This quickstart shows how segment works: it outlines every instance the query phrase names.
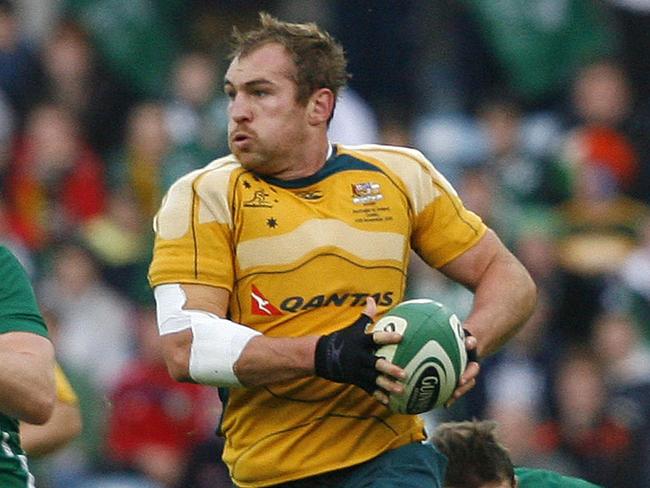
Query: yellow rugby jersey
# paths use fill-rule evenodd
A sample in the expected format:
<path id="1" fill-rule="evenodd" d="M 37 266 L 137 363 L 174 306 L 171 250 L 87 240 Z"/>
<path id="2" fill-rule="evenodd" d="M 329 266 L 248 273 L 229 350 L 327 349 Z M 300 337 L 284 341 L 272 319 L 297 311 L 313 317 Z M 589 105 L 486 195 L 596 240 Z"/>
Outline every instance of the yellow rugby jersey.
<path id="1" fill-rule="evenodd" d="M 57 399 L 70 405 L 78 405 L 78 398 L 67 377 L 58 363 L 56 363 L 54 372 L 55 374 L 55 382 Z"/>
<path id="2" fill-rule="evenodd" d="M 410 249 L 414 249 L 433 267 L 442 266 L 474 245 L 487 230 L 479 217 L 465 209 L 452 187 L 417 150 L 375 145 L 352 147 L 337 145 L 322 170 L 309 177 L 288 182 L 260 176 L 243 169 L 232 155 L 219 160 L 178 180 L 170 189 L 155 220 L 156 240 L 149 278 L 152 286 L 168 283 L 194 283 L 226 288 L 231 292 L 229 318 L 271 336 L 323 335 L 347 326 L 360 316 L 367 296 L 375 297 L 380 315 L 403 299 Z M 268 486 L 361 463 L 387 450 L 424 439 L 422 423 L 416 416 L 395 415 L 359 388 L 314 377 L 259 388 L 231 388 L 221 424 L 226 438 L 224 457 L 234 482 L 243 487 Z"/>

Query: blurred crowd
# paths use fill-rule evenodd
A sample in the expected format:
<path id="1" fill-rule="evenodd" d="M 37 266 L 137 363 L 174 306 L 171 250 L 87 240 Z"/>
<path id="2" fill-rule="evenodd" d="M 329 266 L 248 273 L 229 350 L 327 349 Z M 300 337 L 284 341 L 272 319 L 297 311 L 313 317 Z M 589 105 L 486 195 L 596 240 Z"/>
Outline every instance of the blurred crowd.
<path id="1" fill-rule="evenodd" d="M 0 242 L 11 249 L 30 272 L 61 363 L 78 393 L 85 422 L 84 434 L 72 447 L 38 465 L 40 486 L 47 488 L 230 486 L 218 459 L 222 441 L 214 435 L 221 409 L 215 390 L 171 381 L 156 346 L 155 310 L 146 278 L 153 235 L 150 222 L 167 188 L 176 178 L 227 153 L 225 98 L 220 88 L 232 25 L 246 30 L 262 9 L 290 21 L 317 21 L 345 45 L 353 78 L 338 103 L 330 129 L 331 141 L 351 144 L 378 143 L 418 147 L 454 185 L 464 202 L 498 232 L 534 276 L 541 294 L 535 316 L 499 353 L 483 362 L 480 385 L 452 408 L 425 416 L 430 425 L 447 419 L 494 418 L 516 464 L 548 468 L 616 488 L 650 487 L 650 56 L 650 4 L 642 0 L 450 0 L 356 1 L 243 0 L 0 0 Z M 414 255 L 409 278 L 408 297 L 433 296 L 464 316 L 471 306 L 472 294 L 429 270 Z"/>

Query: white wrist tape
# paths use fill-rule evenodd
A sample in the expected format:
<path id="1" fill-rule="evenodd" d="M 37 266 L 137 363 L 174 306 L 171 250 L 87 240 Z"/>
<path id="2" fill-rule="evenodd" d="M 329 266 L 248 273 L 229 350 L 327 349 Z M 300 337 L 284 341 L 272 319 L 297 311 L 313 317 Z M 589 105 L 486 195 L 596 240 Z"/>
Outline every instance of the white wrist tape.
<path id="1" fill-rule="evenodd" d="M 249 340 L 261 333 L 250 328 L 222 318 L 205 311 L 182 309 L 187 299 L 179 284 L 167 284 L 158 286 L 153 290 L 156 299 L 159 333 L 163 335 L 191 328 L 193 335 L 190 354 L 189 373 L 193 380 L 199 383 L 215 386 L 242 386 L 234 372 L 234 365 Z"/>

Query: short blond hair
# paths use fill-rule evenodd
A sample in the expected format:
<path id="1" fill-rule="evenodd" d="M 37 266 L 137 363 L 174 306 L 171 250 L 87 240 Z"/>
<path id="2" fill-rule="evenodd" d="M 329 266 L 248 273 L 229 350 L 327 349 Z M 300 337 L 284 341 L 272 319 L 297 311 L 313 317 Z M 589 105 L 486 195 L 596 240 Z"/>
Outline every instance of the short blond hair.
<path id="1" fill-rule="evenodd" d="M 347 71 L 347 62 L 343 48 L 331 35 L 322 30 L 314 23 L 290 23 L 281 21 L 266 13 L 260 13 L 260 23 L 258 27 L 242 34 L 236 27 L 233 31 L 230 59 L 244 57 L 260 47 L 270 43 L 277 43 L 283 46 L 292 58 L 295 66 L 295 73 L 294 80 L 297 86 L 297 101 L 305 105 L 310 97 L 316 90 L 322 88 L 330 89 L 336 96 L 346 84 L 349 78 Z"/>

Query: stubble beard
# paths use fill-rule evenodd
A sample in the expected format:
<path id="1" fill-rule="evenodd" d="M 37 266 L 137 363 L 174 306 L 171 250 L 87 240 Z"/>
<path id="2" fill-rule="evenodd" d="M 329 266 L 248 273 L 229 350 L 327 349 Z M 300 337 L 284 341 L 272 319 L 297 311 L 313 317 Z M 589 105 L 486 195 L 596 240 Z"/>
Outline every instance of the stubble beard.
<path id="1" fill-rule="evenodd" d="M 235 149 L 236 150 L 231 150 L 244 169 L 261 174 L 268 174 L 271 165 L 270 162 L 272 158 L 271 154 L 267 151 L 258 147 L 243 151 Z"/>

